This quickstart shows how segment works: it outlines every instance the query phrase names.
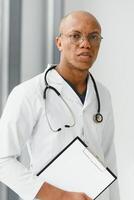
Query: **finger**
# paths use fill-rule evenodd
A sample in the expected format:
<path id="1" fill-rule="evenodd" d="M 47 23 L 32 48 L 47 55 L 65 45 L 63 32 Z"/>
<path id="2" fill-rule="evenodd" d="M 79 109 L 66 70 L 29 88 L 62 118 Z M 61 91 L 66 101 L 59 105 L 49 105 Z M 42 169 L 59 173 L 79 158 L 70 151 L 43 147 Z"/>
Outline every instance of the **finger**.
<path id="1" fill-rule="evenodd" d="M 87 200 L 92 200 L 88 195 L 84 194 L 86 199 Z"/>

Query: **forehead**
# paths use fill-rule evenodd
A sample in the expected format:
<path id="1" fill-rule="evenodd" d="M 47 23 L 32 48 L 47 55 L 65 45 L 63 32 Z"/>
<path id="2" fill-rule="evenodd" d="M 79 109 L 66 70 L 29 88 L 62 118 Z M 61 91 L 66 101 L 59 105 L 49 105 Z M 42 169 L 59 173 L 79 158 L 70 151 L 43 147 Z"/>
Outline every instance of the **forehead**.
<path id="1" fill-rule="evenodd" d="M 95 32 L 99 32 L 99 33 L 101 32 L 101 28 L 99 23 L 98 22 L 95 17 L 89 15 L 83 14 L 74 14 L 76 15 L 71 15 L 66 18 L 66 20 L 65 18 L 61 24 L 60 31 L 60 32 L 64 33 L 68 33 L 74 31 L 78 31 L 83 33 L 86 32 L 84 33 L 88 32 L 86 33 Z"/>

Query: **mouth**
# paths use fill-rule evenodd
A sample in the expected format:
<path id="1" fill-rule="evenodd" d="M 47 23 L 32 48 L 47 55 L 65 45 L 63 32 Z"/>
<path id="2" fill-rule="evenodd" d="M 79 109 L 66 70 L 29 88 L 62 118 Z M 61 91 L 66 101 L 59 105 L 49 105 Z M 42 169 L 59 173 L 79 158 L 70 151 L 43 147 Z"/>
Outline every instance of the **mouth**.
<path id="1" fill-rule="evenodd" d="M 77 55 L 79 56 L 85 56 L 92 57 L 90 52 L 82 52 Z"/>
<path id="2" fill-rule="evenodd" d="M 88 52 L 82 52 L 77 55 L 81 60 L 85 61 L 89 61 L 92 57 L 92 55 Z"/>

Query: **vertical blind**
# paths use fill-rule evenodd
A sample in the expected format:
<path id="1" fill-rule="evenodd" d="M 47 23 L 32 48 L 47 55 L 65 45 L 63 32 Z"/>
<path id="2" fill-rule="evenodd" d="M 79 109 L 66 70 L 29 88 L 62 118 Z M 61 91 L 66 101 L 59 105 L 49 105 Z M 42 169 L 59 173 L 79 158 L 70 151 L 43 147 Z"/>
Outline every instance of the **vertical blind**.
<path id="1" fill-rule="evenodd" d="M 22 61 L 22 51 L 24 51 L 22 41 L 22 24 L 23 16 L 22 14 L 24 9 L 23 4 L 29 3 L 25 0 L 0 0 L 0 116 L 1 114 L 8 95 L 15 86 L 20 83 L 22 75 L 22 66 L 23 68 Z M 40 47 L 42 52 L 42 58 L 45 53 L 45 60 L 39 61 L 39 65 L 42 63 L 42 66 L 44 66 L 44 63 L 58 63 L 58 52 L 55 47 L 53 38 L 57 35 L 57 27 L 62 16 L 64 12 L 64 0 L 47 0 L 44 4 L 44 0 L 39 0 L 39 3 L 42 4 L 43 9 L 42 16 L 43 25 L 47 27 L 44 28 L 44 35 L 39 33 L 37 37 L 42 37 L 42 42 L 44 42 L 44 48 Z M 0 199 L 5 200 L 19 200 L 20 198 L 10 189 L 0 182 Z M 28 0 L 30 1 L 29 11 L 32 16 L 32 9 L 34 5 L 33 0 Z M 49 48 L 47 45 L 44 41 L 49 41 Z M 37 67 L 41 69 L 41 66 L 38 66 Z M 27 24 L 27 21 L 23 22 Z M 38 61 L 41 58 L 37 58 Z M 44 12 L 45 14 L 46 17 L 44 17 Z M 31 73 L 32 75 L 32 68 Z M 38 15 L 38 10 L 37 13 Z M 37 23 L 39 22 L 34 22 Z M 45 36 L 45 40 L 44 39 Z"/>

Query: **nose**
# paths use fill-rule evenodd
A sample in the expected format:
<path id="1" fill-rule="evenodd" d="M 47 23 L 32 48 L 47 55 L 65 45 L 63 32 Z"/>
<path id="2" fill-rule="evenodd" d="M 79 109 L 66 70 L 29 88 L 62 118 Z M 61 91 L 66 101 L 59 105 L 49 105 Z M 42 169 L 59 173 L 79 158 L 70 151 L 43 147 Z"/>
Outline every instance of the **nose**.
<path id="1" fill-rule="evenodd" d="M 80 47 L 83 48 L 91 48 L 91 45 L 88 39 L 86 38 L 88 37 L 83 37 L 81 40 Z"/>

